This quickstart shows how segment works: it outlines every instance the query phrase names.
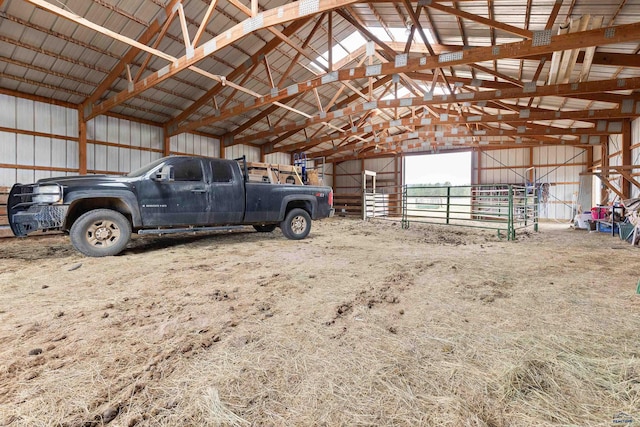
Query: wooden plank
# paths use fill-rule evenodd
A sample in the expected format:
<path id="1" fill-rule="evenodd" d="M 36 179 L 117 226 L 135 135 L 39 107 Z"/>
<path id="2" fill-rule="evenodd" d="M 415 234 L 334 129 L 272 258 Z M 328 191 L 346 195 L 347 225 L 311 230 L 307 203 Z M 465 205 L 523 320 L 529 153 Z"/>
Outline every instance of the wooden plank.
<path id="1" fill-rule="evenodd" d="M 571 49 L 563 52 L 562 57 L 556 79 L 556 83 L 568 83 L 578 55 L 579 49 Z M 586 28 L 590 19 L 590 15 L 586 15 L 576 19 L 572 20 L 569 29 L 569 33 L 583 32 Z"/>
<path id="2" fill-rule="evenodd" d="M 301 178 L 302 171 L 300 166 L 267 163 L 263 162 L 247 162 L 247 169 L 250 176 L 250 180 L 264 181 L 264 177 L 269 182 L 284 184 L 304 185 Z"/>
<path id="3" fill-rule="evenodd" d="M 583 60 L 582 65 L 581 72 L 578 81 L 587 81 L 591 69 L 596 49 L 595 45 L 586 49 Z M 599 28 L 602 26 L 604 16 L 593 17 L 592 24 L 592 29 Z"/>
<path id="4" fill-rule="evenodd" d="M 10 191 L 10 187 L 0 187 L 0 226 L 8 226 L 7 209 L 7 205 L 8 195 Z M 0 237 L 3 237 L 3 234 L 6 234 L 6 230 L 0 229 Z M 9 235 L 13 235 L 9 229 Z"/>

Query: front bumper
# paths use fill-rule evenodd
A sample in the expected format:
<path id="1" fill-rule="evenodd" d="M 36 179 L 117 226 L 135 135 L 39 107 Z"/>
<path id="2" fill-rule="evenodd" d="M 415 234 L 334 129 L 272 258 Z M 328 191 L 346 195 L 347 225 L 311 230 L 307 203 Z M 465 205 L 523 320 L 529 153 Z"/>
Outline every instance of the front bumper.
<path id="1" fill-rule="evenodd" d="M 31 205 L 28 210 L 16 212 L 8 218 L 14 235 L 21 237 L 33 232 L 40 230 L 53 230 L 62 229 L 69 206 L 67 205 Z"/>

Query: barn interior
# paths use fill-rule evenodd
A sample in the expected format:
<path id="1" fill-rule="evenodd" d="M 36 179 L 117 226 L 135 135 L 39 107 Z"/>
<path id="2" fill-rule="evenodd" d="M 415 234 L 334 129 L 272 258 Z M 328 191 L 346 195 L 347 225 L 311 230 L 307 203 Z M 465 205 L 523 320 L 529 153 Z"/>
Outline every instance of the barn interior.
<path id="1" fill-rule="evenodd" d="M 640 365 L 634 337 L 638 329 L 637 244 L 640 232 L 636 200 L 640 195 L 640 4 L 631 0 L 342 0 L 0 0 L 0 237 L 0 344 L 0 425 L 431 425 L 603 425 L 640 422 Z M 134 239 L 123 256 L 91 261 L 73 252 L 65 237 L 56 233 L 18 241 L 8 226 L 6 203 L 11 186 L 44 178 L 85 174 L 123 175 L 171 154 L 248 160 L 269 179 L 292 166 L 333 188 L 336 217 L 315 223 L 310 239 L 295 244 L 252 232 Z M 468 152 L 469 164 L 449 166 L 466 169 L 470 182 L 442 186 L 408 180 L 408 164 L 422 156 L 437 156 Z"/>

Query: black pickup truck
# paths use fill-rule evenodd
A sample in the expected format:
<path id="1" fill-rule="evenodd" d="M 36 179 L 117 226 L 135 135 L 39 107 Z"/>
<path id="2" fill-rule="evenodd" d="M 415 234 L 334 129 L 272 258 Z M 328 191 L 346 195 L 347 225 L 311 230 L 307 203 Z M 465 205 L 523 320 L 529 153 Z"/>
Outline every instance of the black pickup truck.
<path id="1" fill-rule="evenodd" d="M 12 187 L 7 205 L 10 226 L 15 236 L 23 236 L 39 230 L 61 230 L 69 233 L 73 247 L 87 256 L 98 257 L 118 254 L 125 248 L 130 239 L 132 231 L 140 234 L 206 231 L 242 225 L 252 225 L 258 232 L 272 232 L 278 225 L 288 239 L 304 239 L 310 231 L 311 221 L 333 215 L 333 195 L 331 187 L 276 184 L 248 181 L 247 165 L 244 159 L 229 160 L 183 156 L 173 156 L 160 159 L 126 176 L 91 175 L 42 179 L 34 184 L 16 184 Z"/>

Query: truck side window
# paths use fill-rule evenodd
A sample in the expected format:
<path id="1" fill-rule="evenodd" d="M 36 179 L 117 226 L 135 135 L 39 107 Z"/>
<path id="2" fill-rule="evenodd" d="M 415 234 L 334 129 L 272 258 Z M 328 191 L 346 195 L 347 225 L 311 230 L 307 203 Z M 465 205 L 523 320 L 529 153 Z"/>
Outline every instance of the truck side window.
<path id="1" fill-rule="evenodd" d="M 203 181 L 203 175 L 201 167 L 201 161 L 198 159 L 184 159 L 184 160 L 173 165 L 173 175 L 174 181 Z"/>
<path id="2" fill-rule="evenodd" d="M 226 163 L 212 163 L 212 182 L 232 182 L 233 178 L 232 172 L 230 164 Z"/>

